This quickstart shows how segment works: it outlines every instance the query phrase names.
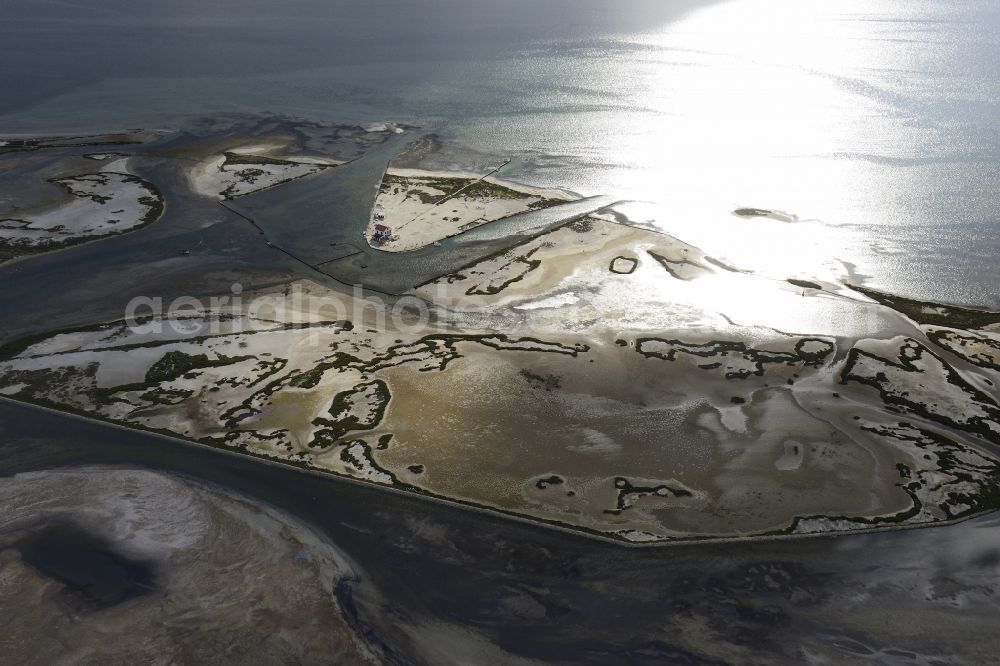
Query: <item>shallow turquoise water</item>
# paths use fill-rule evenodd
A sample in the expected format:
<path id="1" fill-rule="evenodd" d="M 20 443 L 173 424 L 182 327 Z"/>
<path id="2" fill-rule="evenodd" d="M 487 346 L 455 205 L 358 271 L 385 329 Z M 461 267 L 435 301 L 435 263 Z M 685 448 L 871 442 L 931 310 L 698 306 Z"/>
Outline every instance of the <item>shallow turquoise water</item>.
<path id="1" fill-rule="evenodd" d="M 1000 307 L 1000 205 L 996 196 L 1000 186 L 1000 7 L 986 0 L 946 3 L 893 0 L 824 2 L 741 0 L 678 4 L 651 0 L 433 1 L 212 3 L 210 11 L 191 1 L 148 3 L 104 2 L 97 9 L 60 3 L 19 0 L 4 2 L 0 33 L 0 133 L 178 125 L 186 117 L 215 112 L 274 112 L 338 122 L 400 121 L 422 126 L 463 147 L 444 156 L 446 164 L 517 156 L 510 176 L 542 184 L 563 185 L 586 194 L 609 193 L 642 201 L 626 210 L 737 265 L 776 276 L 865 277 L 875 286 L 926 298 Z M 737 206 L 776 208 L 799 216 L 796 224 L 740 219 L 729 214 Z"/>

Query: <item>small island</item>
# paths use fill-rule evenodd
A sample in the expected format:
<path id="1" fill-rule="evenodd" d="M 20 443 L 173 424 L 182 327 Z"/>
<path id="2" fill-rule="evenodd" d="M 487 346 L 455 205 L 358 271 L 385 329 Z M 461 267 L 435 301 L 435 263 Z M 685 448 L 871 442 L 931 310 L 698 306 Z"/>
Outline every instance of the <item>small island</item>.
<path id="1" fill-rule="evenodd" d="M 626 545 L 654 546 L 690 540 L 763 538 L 913 527 L 956 521 L 1000 507 L 1000 461 L 990 448 L 1000 444 L 1000 314 L 908 300 L 795 275 L 779 281 L 739 270 L 669 235 L 633 225 L 612 210 L 617 200 L 523 185 L 499 175 L 393 166 L 393 158 L 422 137 L 388 126 L 336 130 L 336 150 L 309 147 L 286 128 L 244 136 L 156 136 L 156 145 L 39 140 L 5 157 L 25 166 L 42 152 L 67 175 L 36 183 L 37 206 L 6 212 L 2 230 L 37 252 L 112 234 L 141 234 L 166 210 L 193 206 L 235 216 L 257 246 L 283 254 L 302 274 L 254 291 L 202 295 L 180 310 L 152 310 L 9 339 L 0 350 L 0 397 L 162 435 L 164 447 L 181 440 L 427 499 L 505 515 Z M 64 199 L 43 202 L 56 186 Z"/>

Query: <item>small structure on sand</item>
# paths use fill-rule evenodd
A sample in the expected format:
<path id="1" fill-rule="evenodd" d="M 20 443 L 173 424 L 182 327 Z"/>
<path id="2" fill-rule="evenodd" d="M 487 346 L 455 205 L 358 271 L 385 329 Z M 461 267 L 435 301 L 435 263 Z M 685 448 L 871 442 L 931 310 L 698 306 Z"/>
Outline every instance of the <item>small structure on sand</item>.
<path id="1" fill-rule="evenodd" d="M 371 244 L 374 246 L 378 246 L 389 240 L 392 236 L 390 228 L 383 224 L 376 224 L 374 228 L 374 232 L 371 238 Z"/>

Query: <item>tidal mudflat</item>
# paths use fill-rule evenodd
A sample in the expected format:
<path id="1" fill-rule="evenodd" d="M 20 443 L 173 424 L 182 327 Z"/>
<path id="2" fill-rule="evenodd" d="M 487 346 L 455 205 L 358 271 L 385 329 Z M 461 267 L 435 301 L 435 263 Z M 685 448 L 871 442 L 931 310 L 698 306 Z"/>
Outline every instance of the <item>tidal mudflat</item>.
<path id="1" fill-rule="evenodd" d="M 498 169 L 485 176 L 394 168 L 390 165 L 381 182 L 366 235 L 371 238 L 384 228 L 387 237 L 377 245 L 380 249 L 391 252 L 414 250 L 485 224 L 532 210 L 536 210 L 579 198 L 565 191 L 537 188 L 503 181 L 494 175 Z"/>
<path id="2" fill-rule="evenodd" d="M 365 146 L 383 141 L 397 129 L 387 127 L 373 133 L 357 127 L 315 127 L 270 121 L 244 123 L 242 133 L 207 121 L 180 132 L 135 130 L 80 136 L 7 138 L 0 143 L 0 261 L 47 252 L 110 236 L 130 233 L 155 222 L 163 215 L 166 203 L 163 190 L 171 190 L 171 202 L 184 208 L 180 214 L 197 217 L 201 212 L 186 202 L 192 197 L 227 201 L 327 170 L 355 158 Z"/>
<path id="3" fill-rule="evenodd" d="M 150 134 L 131 133 L 120 136 L 115 135 L 8 142 L 0 147 L 0 160 L 7 171 L 1 179 L 4 205 L 0 210 L 0 261 L 26 255 L 35 254 L 130 231 L 157 221 L 163 210 L 163 198 L 156 186 L 130 171 L 128 154 L 119 152 L 86 152 L 99 146 L 128 147 L 150 139 Z"/>
<path id="4" fill-rule="evenodd" d="M 859 531 L 952 522 L 995 509 L 1000 503 L 1000 408 L 998 398 L 1000 330 L 992 313 L 932 304 L 909 306 L 844 284 L 793 276 L 783 281 L 738 270 L 675 238 L 631 225 L 613 210 L 614 197 L 581 198 L 457 173 L 387 171 L 393 155 L 416 137 L 401 128 L 339 131 L 354 151 L 324 152 L 281 125 L 249 136 L 232 133 L 159 137 L 142 159 L 182 162 L 162 184 L 167 206 L 190 197 L 219 201 L 244 217 L 263 243 L 279 248 L 304 267 L 297 278 L 254 292 L 210 294 L 179 311 L 159 311 L 11 340 L 0 350 L 0 392 L 5 396 L 421 496 L 437 498 L 628 544 Z M 398 216 L 390 248 L 371 247 L 366 237 L 378 217 Z"/>
<path id="5" fill-rule="evenodd" d="M 25 663 L 116 663 L 125 653 L 130 660 L 157 663 L 218 659 L 217 646 L 225 645 L 228 659 L 304 662 L 370 663 L 371 650 L 349 625 L 335 600 L 335 587 L 356 574 L 353 564 L 335 547 L 289 516 L 209 485 L 145 469 L 116 466 L 83 466 L 70 469 L 40 470 L 5 476 L 0 484 L 0 614 L 9 630 L 0 641 L 7 660 Z M 266 641 L 258 638 L 263 617 L 272 630 Z M 177 641 L 181 634 L 193 640 Z"/>

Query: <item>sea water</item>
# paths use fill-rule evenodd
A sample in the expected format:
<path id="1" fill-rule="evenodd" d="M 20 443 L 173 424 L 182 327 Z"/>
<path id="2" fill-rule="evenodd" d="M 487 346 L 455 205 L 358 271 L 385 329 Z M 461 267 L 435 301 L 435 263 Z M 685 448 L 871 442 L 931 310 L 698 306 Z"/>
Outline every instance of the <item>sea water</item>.
<path id="1" fill-rule="evenodd" d="M 365 3 L 323 0 L 196 2 L 192 0 L 75 4 L 37 0 L 3 0 L 0 11 L 0 134 L 175 126 L 198 115 L 229 112 L 276 113 L 337 123 L 403 122 L 443 136 L 448 159 L 461 166 L 463 152 L 484 160 L 514 157 L 508 176 L 541 185 L 560 185 L 584 194 L 610 194 L 635 200 L 624 211 L 744 269 L 773 276 L 848 279 L 919 298 L 1000 307 L 1000 198 L 1000 5 L 989 0 L 895 0 L 668 2 L 657 0 L 377 0 Z M 740 206 L 784 211 L 792 222 L 732 215 Z"/>

